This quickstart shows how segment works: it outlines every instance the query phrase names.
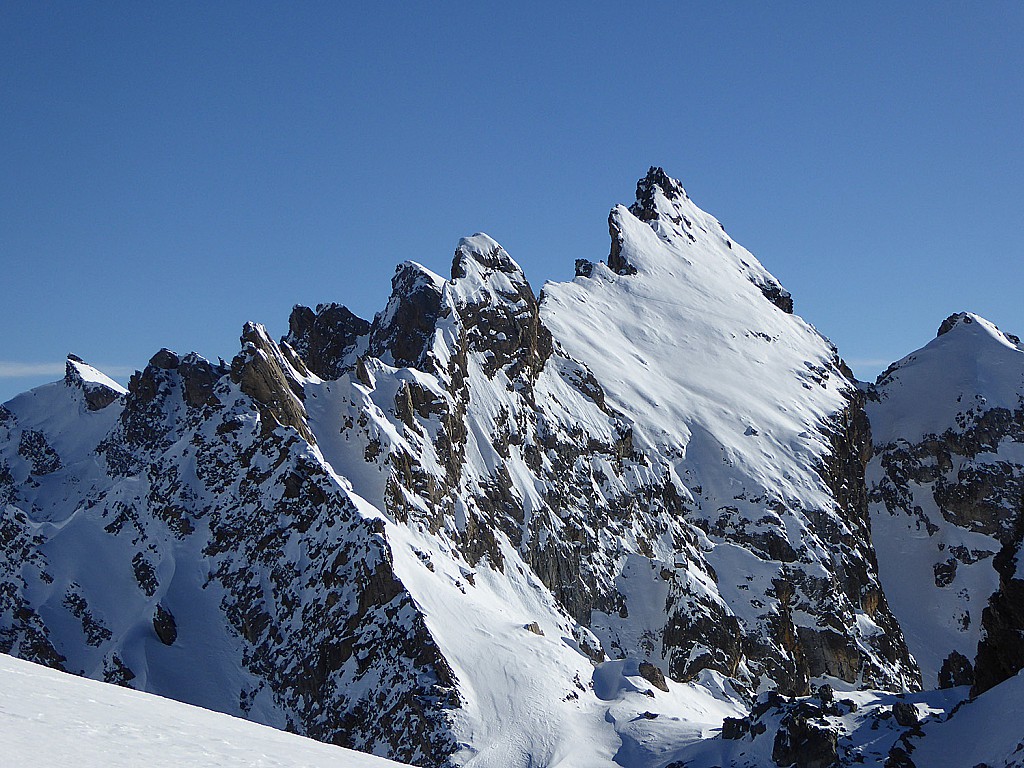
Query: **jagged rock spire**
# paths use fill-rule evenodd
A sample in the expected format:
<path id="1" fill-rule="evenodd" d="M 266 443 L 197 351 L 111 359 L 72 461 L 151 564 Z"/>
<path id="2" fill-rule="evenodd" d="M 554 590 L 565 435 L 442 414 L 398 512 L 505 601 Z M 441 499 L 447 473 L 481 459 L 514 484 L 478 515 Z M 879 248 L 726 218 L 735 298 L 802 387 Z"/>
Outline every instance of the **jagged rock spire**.
<path id="1" fill-rule="evenodd" d="M 661 167 L 652 166 L 646 175 L 637 182 L 636 189 L 636 202 L 630 206 L 630 211 L 643 221 L 649 221 L 658 215 L 656 200 L 656 195 L 659 190 L 667 199 L 685 200 L 689 199 L 684 189 L 679 181 L 668 176 Z"/>
<path id="2" fill-rule="evenodd" d="M 347 371 L 353 363 L 349 359 L 360 338 L 367 335 L 370 330 L 370 323 L 356 315 L 343 305 L 335 303 L 317 304 L 316 310 L 302 305 L 295 305 L 289 318 L 289 333 L 281 340 L 295 351 L 313 373 L 325 380 L 337 379 Z"/>

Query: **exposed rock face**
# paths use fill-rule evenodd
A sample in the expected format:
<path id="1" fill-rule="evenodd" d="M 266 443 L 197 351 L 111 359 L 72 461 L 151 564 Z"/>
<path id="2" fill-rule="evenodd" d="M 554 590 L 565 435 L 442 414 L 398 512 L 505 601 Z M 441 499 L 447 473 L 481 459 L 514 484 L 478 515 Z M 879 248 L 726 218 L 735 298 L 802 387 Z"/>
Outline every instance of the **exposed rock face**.
<path id="1" fill-rule="evenodd" d="M 1024 505 L 1018 511 L 1015 535 L 993 559 L 993 565 L 999 574 L 999 590 L 990 599 L 982 614 L 983 637 L 979 644 L 975 665 L 972 695 L 978 695 L 1024 670 L 1024 570 L 1020 568 L 1021 549 L 1024 538 Z"/>
<path id="2" fill-rule="evenodd" d="M 534 382 L 552 352 L 551 333 L 541 324 L 538 302 L 521 269 L 498 244 L 485 235 L 479 234 L 463 239 L 458 246 L 452 265 L 452 282 L 457 285 L 461 282 L 482 288 L 463 295 L 469 300 L 459 306 L 459 315 L 466 330 L 469 349 L 489 354 L 483 371 L 490 376 L 502 368 L 513 383 L 522 375 L 526 382 Z"/>
<path id="3" fill-rule="evenodd" d="M 892 710 L 895 720 L 900 726 L 907 727 L 918 725 L 919 721 L 917 710 L 911 703 L 901 700 L 897 700 L 893 705 Z"/>
<path id="4" fill-rule="evenodd" d="M 156 635 L 163 644 L 168 646 L 173 645 L 177 637 L 177 630 L 176 623 L 172 614 L 163 606 L 158 604 L 153 619 L 153 625 Z"/>
<path id="5" fill-rule="evenodd" d="M 607 262 L 609 269 L 619 275 L 628 275 L 637 274 L 637 269 L 623 256 L 622 247 L 625 239 L 614 212 L 609 215 L 609 232 L 611 239 L 611 246 Z M 593 273 L 593 265 L 585 261 L 577 261 L 576 272 L 577 276 L 591 277 Z"/>
<path id="6" fill-rule="evenodd" d="M 406 262 L 398 266 L 392 281 L 392 293 L 387 307 L 375 317 L 370 330 L 368 354 L 396 367 L 426 367 L 424 356 L 441 310 L 441 294 L 444 281 L 439 277 L 415 262 Z"/>
<path id="7" fill-rule="evenodd" d="M 101 410 L 121 399 L 124 389 L 108 379 L 75 355 L 69 353 L 66 364 L 65 384 L 70 387 L 81 389 L 87 409 L 95 411 Z"/>
<path id="8" fill-rule="evenodd" d="M 25 512 L 8 503 L 0 520 L 0 582 L 0 652 L 12 655 L 58 669 L 65 669 L 66 658 L 54 647 L 46 625 L 26 595 L 27 590 L 35 575 L 45 572 L 46 561 L 38 550 L 43 538 L 32 532 L 30 520 Z"/>
<path id="9" fill-rule="evenodd" d="M 772 758 L 778 766 L 794 766 L 798 768 L 831 768 L 839 764 L 837 748 L 837 735 L 834 729 L 819 724 L 797 713 L 793 713 L 786 718 L 777 732 L 772 753 Z"/>
<path id="10" fill-rule="evenodd" d="M 198 408 L 204 406 L 215 407 L 221 405 L 215 393 L 216 386 L 222 376 L 228 372 L 228 368 L 222 364 L 216 365 L 208 361 L 193 352 L 181 360 L 177 367 L 177 371 L 181 378 L 184 400 L 187 405 Z"/>
<path id="11" fill-rule="evenodd" d="M 304 383 L 278 346 L 257 326 L 245 327 L 242 351 L 230 368 L 162 349 L 133 380 L 127 397 L 98 411 L 76 407 L 78 392 L 61 381 L 15 399 L 5 411 L 0 459 L 7 468 L 0 554 L 0 644 L 4 652 L 124 685 L 131 685 L 333 742 L 389 753 L 423 766 L 441 765 L 454 749 L 447 713 L 459 704 L 452 675 L 403 584 L 396 578 L 382 520 L 360 510 L 317 453 L 299 394 Z M 39 434 L 63 468 L 44 482 L 30 481 L 40 460 L 19 455 L 23 434 Z M 70 439 L 45 432 L 50 413 L 79 414 Z M 188 654 L 190 669 L 186 678 L 167 673 L 181 663 L 144 643 L 155 634 L 161 646 Z M 52 491 L 64 482 L 81 494 L 69 499 Z M 379 686 L 361 691 L 357 682 L 369 675 Z M 104 562 L 71 580 L 83 562 Z M 62 522 L 38 534 L 40 519 Z"/>
<path id="12" fill-rule="evenodd" d="M 306 415 L 302 403 L 304 396 L 300 379 L 301 374 L 293 368 L 263 327 L 252 323 L 246 323 L 241 339 L 243 346 L 242 350 L 232 362 L 231 371 L 232 380 L 239 385 L 241 390 L 261 406 L 262 422 L 265 430 L 271 431 L 278 425 L 292 427 L 309 442 L 316 442 L 307 425 Z"/>
<path id="13" fill-rule="evenodd" d="M 650 682 L 654 687 L 665 692 L 670 692 L 664 675 L 660 669 L 649 663 L 645 662 L 639 665 L 639 671 L 640 675 Z"/>
<path id="14" fill-rule="evenodd" d="M 943 661 L 939 673 L 938 688 L 948 688 L 973 685 L 974 681 L 974 668 L 972 663 L 968 658 L 956 651 L 952 651 Z"/>
<path id="15" fill-rule="evenodd" d="M 305 363 L 309 370 L 323 379 L 337 379 L 349 370 L 353 364 L 351 360 L 360 339 L 369 333 L 371 324 L 355 315 L 343 305 L 332 303 L 318 304 L 315 311 L 302 305 L 295 305 L 289 319 L 289 334 L 281 341 L 290 345 Z"/>
<path id="16" fill-rule="evenodd" d="M 60 457 L 49 444 L 44 434 L 35 430 L 27 429 L 22 432 L 18 447 L 18 455 L 30 462 L 32 475 L 41 476 L 55 472 L 63 466 Z"/>

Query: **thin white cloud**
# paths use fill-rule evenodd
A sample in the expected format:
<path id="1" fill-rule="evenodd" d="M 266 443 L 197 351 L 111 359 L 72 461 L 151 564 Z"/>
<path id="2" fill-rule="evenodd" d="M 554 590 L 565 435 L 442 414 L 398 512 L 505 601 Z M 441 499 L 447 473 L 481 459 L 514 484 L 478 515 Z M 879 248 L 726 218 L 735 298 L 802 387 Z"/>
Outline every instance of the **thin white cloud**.
<path id="1" fill-rule="evenodd" d="M 41 376 L 63 376 L 65 369 L 65 364 L 47 363 L 32 363 L 12 361 L 0 361 L 0 378 L 19 378 Z"/>
<path id="2" fill-rule="evenodd" d="M 880 367 L 887 367 L 893 360 L 885 358 L 848 358 L 846 360 L 847 364 L 853 367 L 873 368 Z"/>
<path id="3" fill-rule="evenodd" d="M 65 373 L 65 362 L 55 363 L 23 362 L 19 361 L 0 361 L 0 378 L 24 378 L 50 376 L 57 378 L 63 377 Z M 134 371 L 135 367 L 120 365 L 106 366 L 96 365 L 97 369 L 114 378 L 130 376 Z"/>

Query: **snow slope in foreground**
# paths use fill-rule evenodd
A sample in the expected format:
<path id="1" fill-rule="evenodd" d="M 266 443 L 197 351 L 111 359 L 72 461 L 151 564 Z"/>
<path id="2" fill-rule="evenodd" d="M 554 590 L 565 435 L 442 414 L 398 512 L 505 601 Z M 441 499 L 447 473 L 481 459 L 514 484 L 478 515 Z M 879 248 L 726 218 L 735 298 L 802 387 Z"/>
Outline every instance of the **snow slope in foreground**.
<path id="1" fill-rule="evenodd" d="M 78 768 L 133 768 L 142 764 L 150 768 L 177 768 L 181 766 L 206 766 L 214 768 L 292 766 L 346 768 L 396 768 L 402 764 L 348 750 L 164 698 L 74 676 L 0 654 L 0 762 L 24 768 L 74 765 Z"/>

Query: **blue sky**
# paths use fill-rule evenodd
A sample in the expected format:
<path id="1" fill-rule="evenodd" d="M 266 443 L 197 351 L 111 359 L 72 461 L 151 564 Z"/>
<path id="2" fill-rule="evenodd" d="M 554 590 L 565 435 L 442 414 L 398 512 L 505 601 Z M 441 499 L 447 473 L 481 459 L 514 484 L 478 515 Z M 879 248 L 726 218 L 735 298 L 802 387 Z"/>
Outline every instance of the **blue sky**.
<path id="1" fill-rule="evenodd" d="M 459 236 L 485 230 L 507 247 L 539 291 L 544 281 L 571 279 L 575 258 L 601 259 L 608 251 L 606 216 L 612 204 L 632 201 L 635 182 L 651 164 L 664 166 L 794 293 L 797 311 L 833 340 L 863 378 L 928 341 L 946 314 L 974 310 L 1011 332 L 1024 333 L 1024 3 L 725 4 L 509 3 L 36 3 L 0 5 L 0 400 L 58 376 L 69 350 L 122 379 L 161 347 L 231 359 L 244 321 L 257 319 L 281 336 L 292 304 L 340 301 L 367 318 L 384 306 L 395 265 L 410 258 L 446 275 Z"/>

